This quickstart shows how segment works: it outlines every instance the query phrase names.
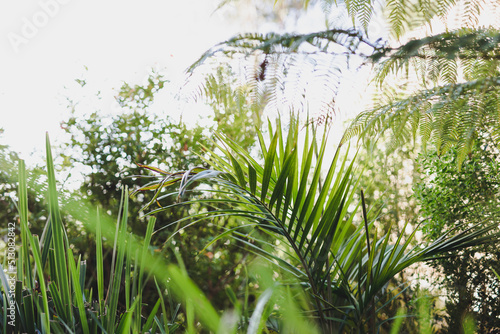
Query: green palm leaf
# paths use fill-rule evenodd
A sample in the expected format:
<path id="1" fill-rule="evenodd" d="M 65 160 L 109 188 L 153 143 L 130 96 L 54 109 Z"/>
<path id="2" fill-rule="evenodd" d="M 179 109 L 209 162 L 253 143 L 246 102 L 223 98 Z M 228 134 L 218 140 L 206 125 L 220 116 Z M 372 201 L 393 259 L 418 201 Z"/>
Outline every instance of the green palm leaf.
<path id="1" fill-rule="evenodd" d="M 348 211 L 357 187 L 357 182 L 353 177 L 354 165 L 337 148 L 323 178 L 323 170 L 327 160 L 327 125 L 322 131 L 317 151 L 315 152 L 316 128 L 309 124 L 300 129 L 298 120 L 293 118 L 286 130 L 278 119 L 276 126 L 271 127 L 268 142 L 260 135 L 260 143 L 263 160 L 259 161 L 251 156 L 236 143 L 220 135 L 216 153 L 211 151 L 208 161 L 215 170 L 202 170 L 194 169 L 184 172 L 177 191 L 164 196 L 190 197 L 194 181 L 203 181 L 207 186 L 196 188 L 205 195 L 151 211 L 150 214 L 196 203 L 200 205 L 199 211 L 170 225 L 184 228 L 217 218 L 231 217 L 241 221 L 241 228 L 226 229 L 219 235 L 214 236 L 214 242 L 224 237 L 232 237 L 249 251 L 263 257 L 300 280 L 311 301 L 309 307 L 322 326 L 323 331 L 333 332 L 348 328 L 366 329 L 373 312 L 383 306 L 385 302 L 380 298 L 390 279 L 402 270 L 419 261 L 427 261 L 454 251 L 483 243 L 498 241 L 500 235 L 492 233 L 492 227 L 472 229 L 451 237 L 444 236 L 428 246 L 409 249 L 416 230 L 404 241 L 401 234 L 395 243 L 390 244 L 390 232 L 378 239 L 370 240 L 366 237 L 374 227 L 374 220 L 356 226 L 353 213 Z M 275 243 L 266 242 L 266 235 L 280 241 L 280 250 Z M 254 231 L 259 230 L 264 234 L 261 238 Z M 157 196 L 161 203 L 163 196 Z"/>

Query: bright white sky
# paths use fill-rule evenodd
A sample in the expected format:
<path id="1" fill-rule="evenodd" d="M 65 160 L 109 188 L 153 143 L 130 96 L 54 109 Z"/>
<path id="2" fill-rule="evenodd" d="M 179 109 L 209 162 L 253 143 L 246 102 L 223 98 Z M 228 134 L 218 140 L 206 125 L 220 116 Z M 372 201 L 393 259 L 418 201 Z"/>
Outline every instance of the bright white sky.
<path id="1" fill-rule="evenodd" d="M 84 77 L 98 83 L 99 89 L 104 91 L 119 88 L 122 82 L 140 83 L 146 76 L 150 67 L 166 68 L 179 74 L 212 45 L 235 34 L 238 30 L 234 23 L 230 27 L 220 12 L 211 15 L 217 4 L 215 0 L 182 0 L 111 1 L 51 0 L 27 1 L 8 0 L 0 2 L 0 127 L 6 131 L 0 140 L 29 160 L 28 154 L 35 149 L 43 151 L 45 132 L 49 131 L 52 138 L 56 138 L 62 132 L 59 127 L 60 121 L 68 116 L 68 111 L 64 104 L 65 86 L 72 86 L 75 78 L 82 77 L 85 65 L 90 69 Z M 38 24 L 37 32 L 29 28 L 30 24 Z"/>

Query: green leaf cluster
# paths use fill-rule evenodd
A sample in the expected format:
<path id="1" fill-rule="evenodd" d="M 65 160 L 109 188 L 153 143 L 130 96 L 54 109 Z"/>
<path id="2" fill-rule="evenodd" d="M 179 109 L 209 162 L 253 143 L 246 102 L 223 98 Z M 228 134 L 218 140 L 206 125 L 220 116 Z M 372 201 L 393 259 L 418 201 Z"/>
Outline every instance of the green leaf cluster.
<path id="1" fill-rule="evenodd" d="M 477 143 L 472 155 L 464 162 L 460 171 L 456 169 L 456 155 L 453 150 L 438 159 L 434 151 L 422 157 L 422 171 L 428 176 L 415 186 L 415 192 L 421 206 L 423 214 L 430 218 L 422 227 L 431 241 L 451 229 L 464 230 L 475 224 L 495 224 L 498 232 L 500 217 L 500 156 L 498 150 L 484 139 Z M 500 287 L 494 271 L 499 270 L 500 256 L 497 245 L 487 245 L 479 248 L 461 251 L 454 256 L 441 259 L 432 265 L 443 273 L 442 284 L 449 298 L 447 305 L 449 332 L 458 331 L 462 327 L 461 319 L 471 317 L 476 320 L 479 332 L 486 332 L 490 329 L 498 327 L 500 323 L 500 305 L 496 296 L 499 292 Z"/>
<path id="2" fill-rule="evenodd" d="M 239 225 L 213 238 L 230 237 L 245 245 L 256 254 L 273 263 L 278 274 L 277 282 L 283 282 L 289 274 L 299 281 L 307 293 L 308 301 L 303 310 L 317 320 L 322 330 L 326 332 L 349 330 L 374 330 L 383 324 L 375 316 L 389 303 L 383 298 L 386 285 L 396 274 L 416 262 L 430 260 L 471 246 L 498 241 L 499 233 L 488 233 L 496 227 L 490 225 L 481 229 L 469 229 L 451 236 L 447 234 L 426 245 L 411 246 L 416 230 L 404 241 L 402 233 L 392 243 L 390 230 L 383 236 L 370 239 L 374 221 L 367 221 L 366 207 L 362 205 L 365 221 L 355 224 L 353 212 L 348 211 L 356 189 L 357 181 L 353 179 L 353 165 L 338 148 L 330 164 L 325 155 L 328 132 L 325 128 L 319 144 L 315 141 L 318 130 L 311 125 L 306 125 L 301 133 L 298 120 L 294 117 L 286 128 L 278 121 L 275 127 L 269 124 L 269 138 L 259 137 L 263 161 L 257 161 L 235 142 L 221 136 L 217 148 L 224 156 L 212 152 L 208 161 L 216 170 L 192 170 L 181 172 L 182 176 L 171 180 L 179 183 L 179 190 L 164 196 L 176 196 L 181 202 L 152 211 L 148 214 L 154 214 L 195 202 L 210 208 L 193 213 L 177 222 L 185 230 L 196 224 L 206 223 L 218 217 L 229 216 L 239 220 Z M 190 189 L 201 182 L 207 184 L 211 188 L 197 187 L 204 193 L 212 194 L 217 197 L 193 197 Z M 258 232 L 263 233 L 276 242 L 260 237 Z M 325 177 L 321 174 L 325 166 L 328 171 Z"/>

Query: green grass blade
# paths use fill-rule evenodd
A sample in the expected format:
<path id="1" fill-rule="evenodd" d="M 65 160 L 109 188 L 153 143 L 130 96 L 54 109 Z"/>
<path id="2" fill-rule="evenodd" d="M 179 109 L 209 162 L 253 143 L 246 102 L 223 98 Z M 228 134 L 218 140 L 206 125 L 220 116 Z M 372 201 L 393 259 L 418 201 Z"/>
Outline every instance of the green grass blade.
<path id="1" fill-rule="evenodd" d="M 102 230 L 99 209 L 97 209 L 96 222 L 96 265 L 98 293 L 99 314 L 104 314 L 104 279 L 103 258 L 102 235 Z"/>
<path id="2" fill-rule="evenodd" d="M 130 242 L 126 242 L 127 248 L 126 254 L 127 254 L 125 261 L 125 276 L 124 274 L 125 282 L 125 287 L 124 291 L 125 297 L 125 307 L 128 311 L 130 307 L 131 289 L 131 265 L 132 255 L 131 257 L 132 251 L 132 243 Z M 128 235 L 127 240 L 131 238 L 131 235 Z"/>
<path id="3" fill-rule="evenodd" d="M 24 313 L 23 317 L 24 322 L 24 326 L 23 326 L 28 333 L 36 333 L 35 324 L 38 323 L 38 322 L 35 316 L 35 311 L 33 307 L 34 303 L 33 301 L 33 297 L 31 294 L 21 298 L 23 299 L 22 306 L 23 304 Z M 19 286 L 20 289 L 23 286 Z"/>
<path id="4" fill-rule="evenodd" d="M 111 283 L 111 291 L 108 309 L 109 316 L 107 320 L 107 333 L 113 333 L 115 328 L 116 316 L 118 313 L 118 302 L 123 272 L 124 263 L 126 247 L 127 233 L 128 205 L 128 190 L 125 188 L 122 193 L 123 208 L 121 218 L 119 222 L 119 231 L 116 239 L 115 250 L 117 254 L 117 259 L 114 272 Z"/>
<path id="5" fill-rule="evenodd" d="M 1 306 L 4 311 L 2 315 L 2 325 L 3 333 L 7 333 L 7 328 L 8 322 L 16 320 L 14 314 L 14 319 L 8 318 L 10 312 L 6 310 L 9 308 L 9 301 L 17 301 L 17 298 L 14 298 L 14 296 L 9 296 L 10 287 L 9 286 L 8 279 L 5 274 L 4 268 L 0 263 L 0 280 L 1 284 L 0 295 L 0 299 L 2 302 Z"/>
<path id="6" fill-rule="evenodd" d="M 256 305 L 249 322 L 247 334 L 255 334 L 260 333 L 263 321 L 262 317 L 266 306 L 273 294 L 273 290 L 269 288 L 269 289 L 265 290 L 259 298 Z"/>
<path id="7" fill-rule="evenodd" d="M 33 268 L 31 262 L 30 255 L 29 242 L 27 234 L 29 233 L 28 222 L 28 199 L 25 166 L 24 160 L 20 160 L 18 169 L 19 177 L 19 183 L 18 192 L 19 204 L 17 208 L 21 225 L 21 239 L 20 260 L 22 260 L 23 265 L 20 272 L 22 274 L 17 278 L 26 285 L 28 289 L 32 290 L 35 286 L 32 273 Z"/>
<path id="8" fill-rule="evenodd" d="M 134 310 L 138 301 L 138 299 L 137 298 L 128 310 L 127 308 L 127 310 L 123 316 L 117 328 L 117 329 L 116 333 L 125 334 L 130 332 L 132 325 L 132 317 L 134 313 Z"/>
<path id="9" fill-rule="evenodd" d="M 47 133 L 46 140 L 46 157 L 47 163 L 48 185 L 50 223 L 52 227 L 53 240 L 52 240 L 55 258 L 55 276 L 51 278 L 57 285 L 61 294 L 63 304 L 67 306 L 63 314 L 58 314 L 67 323 L 71 323 L 73 316 L 72 304 L 71 291 L 69 285 L 70 279 L 69 281 L 68 272 L 66 266 L 66 250 L 69 245 L 65 245 L 65 234 L 61 219 L 58 200 L 58 195 L 56 187 L 56 181 L 50 143 L 49 137 Z"/>
<path id="10" fill-rule="evenodd" d="M 169 333 L 169 329 L 167 324 L 162 324 L 158 318 L 159 317 L 155 317 L 155 322 L 159 329 L 161 334 L 165 334 Z"/>
<path id="11" fill-rule="evenodd" d="M 172 265 L 168 265 L 168 271 L 169 275 L 172 280 L 171 284 L 176 294 L 184 300 L 190 299 L 195 307 L 195 311 L 196 315 L 205 326 L 210 330 L 214 332 L 217 332 L 220 322 L 220 316 L 210 303 L 205 295 L 192 281 L 179 267 Z"/>
<path id="12" fill-rule="evenodd" d="M 159 298 L 150 313 L 143 327 L 142 328 L 142 332 L 145 333 L 151 330 L 153 323 L 159 308 L 160 308 L 162 300 L 162 299 Z"/>
<path id="13" fill-rule="evenodd" d="M 390 334 L 396 334 L 400 333 L 399 331 L 402 324 L 402 322 L 405 316 L 405 312 L 403 308 L 399 308 L 401 309 L 398 309 L 397 314 L 392 325 L 391 329 Z"/>
<path id="14" fill-rule="evenodd" d="M 161 312 L 163 323 L 163 325 L 166 330 L 167 334 L 168 332 L 168 325 L 167 310 L 164 299 L 162 290 L 161 289 L 155 277 L 154 279 L 155 283 L 161 303 L 162 313 Z M 159 323 L 158 325 L 160 328 L 161 329 L 162 327 Z"/>
<path id="15" fill-rule="evenodd" d="M 80 275 L 76 267 L 74 257 L 73 259 L 73 254 L 70 248 L 68 248 L 67 253 L 69 268 L 71 276 L 71 280 L 73 284 L 73 288 L 75 293 L 75 299 L 77 308 L 79 313 L 80 321 L 82 328 L 84 334 L 88 334 L 90 333 L 88 325 L 88 321 L 86 315 L 86 309 L 84 303 L 83 297 L 83 293 L 80 285 L 79 278 Z"/>
<path id="16" fill-rule="evenodd" d="M 490 268 L 499 280 L 500 280 L 500 275 L 492 268 Z"/>
<path id="17" fill-rule="evenodd" d="M 48 333 L 51 333 L 50 318 L 50 312 L 46 285 L 44 276 L 39 244 L 34 239 L 27 226 L 27 220 L 25 220 L 21 228 L 26 232 L 26 236 L 29 241 L 29 243 L 34 260 L 40 288 L 40 293 L 42 297 L 43 312 L 41 312 L 42 330 Z M 27 194 L 27 188 L 25 164 L 23 160 L 20 160 L 18 170 L 19 168 L 19 193 Z M 25 218 L 28 216 L 27 207 L 28 209 L 27 196 L 22 195 L 19 199 L 20 216 Z"/>

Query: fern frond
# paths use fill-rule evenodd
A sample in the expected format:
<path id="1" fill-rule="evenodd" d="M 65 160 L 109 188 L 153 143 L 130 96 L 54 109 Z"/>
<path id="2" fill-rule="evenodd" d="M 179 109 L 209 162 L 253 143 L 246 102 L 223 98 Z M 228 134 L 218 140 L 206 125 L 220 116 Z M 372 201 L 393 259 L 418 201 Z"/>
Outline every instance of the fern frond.
<path id="1" fill-rule="evenodd" d="M 362 113 L 356 117 L 347 130 L 344 137 L 343 142 L 357 135 L 362 139 L 367 138 L 373 138 L 390 129 L 393 146 L 399 145 L 402 141 L 406 141 L 416 133 L 416 127 L 419 127 L 424 147 L 429 140 L 433 141 L 440 155 L 456 145 L 459 149 L 459 157 L 458 161 L 460 165 L 472 148 L 474 141 L 480 130 L 490 132 L 492 137 L 498 139 L 500 130 L 500 105 L 497 99 L 500 93 L 500 76 L 495 76 L 462 83 L 444 85 L 421 91 L 409 97 L 397 100 Z M 499 145 L 500 141 L 496 141 L 494 145 Z"/>
<path id="2" fill-rule="evenodd" d="M 218 54 L 222 54 L 227 56 L 231 56 L 237 53 L 247 55 L 260 51 L 264 54 L 290 54 L 295 53 L 310 54 L 325 53 L 336 54 L 335 46 L 340 47 L 340 53 L 344 53 L 351 54 L 357 51 L 361 43 L 373 49 L 377 49 L 381 46 L 371 42 L 361 33 L 353 29 L 331 29 L 328 30 L 305 34 L 279 34 L 273 33 L 265 34 L 251 33 L 241 34 L 218 44 L 205 52 L 188 70 L 189 73 L 201 65 L 208 59 Z"/>
<path id="3" fill-rule="evenodd" d="M 457 30 L 410 41 L 396 49 L 388 48 L 382 48 L 375 52 L 370 58 L 375 62 L 379 64 L 378 74 L 376 80 L 380 85 L 390 73 L 396 73 L 402 70 L 407 70 L 411 65 L 411 60 L 415 59 L 426 63 L 421 65 L 421 67 L 427 69 L 429 79 L 436 79 L 440 76 L 451 83 L 456 81 L 456 69 L 459 61 L 465 63 L 467 72 L 472 72 L 475 68 L 474 64 L 484 62 L 497 64 L 500 59 L 500 31 L 494 29 L 474 30 L 464 28 Z M 439 74 L 444 68 L 447 72 L 444 76 Z M 491 68 L 488 73 L 491 75 Z"/>
<path id="4" fill-rule="evenodd" d="M 239 63 L 244 63 L 243 85 L 249 88 L 249 96 L 252 104 L 268 110 L 275 110 L 287 113 L 290 110 L 313 110 L 322 114 L 331 114 L 334 110 L 334 103 L 338 88 L 341 74 L 339 57 L 345 58 L 358 51 L 361 45 L 365 48 L 376 49 L 382 47 L 376 43 L 372 43 L 360 32 L 353 30 L 333 29 L 314 33 L 304 34 L 245 34 L 236 36 L 208 50 L 189 70 L 193 76 L 195 70 L 204 65 L 209 67 L 214 66 L 207 61 L 212 57 L 219 60 L 216 66 L 219 66 L 221 57 L 231 63 L 236 63 L 233 59 L 237 55 L 243 56 Z M 206 89 L 196 89 L 203 93 Z"/>

